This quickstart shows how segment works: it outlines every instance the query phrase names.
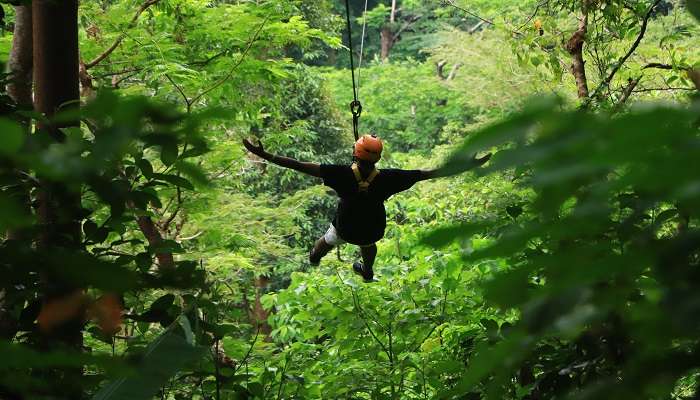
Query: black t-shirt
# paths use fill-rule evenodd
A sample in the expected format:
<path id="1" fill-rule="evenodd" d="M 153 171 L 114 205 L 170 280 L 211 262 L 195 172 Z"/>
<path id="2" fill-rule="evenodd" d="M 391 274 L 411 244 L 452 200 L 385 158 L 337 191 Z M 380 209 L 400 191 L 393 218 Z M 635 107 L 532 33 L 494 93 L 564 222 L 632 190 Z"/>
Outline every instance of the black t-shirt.
<path id="1" fill-rule="evenodd" d="M 320 172 L 325 185 L 334 189 L 340 198 L 333 224 L 343 240 L 356 245 L 366 245 L 374 243 L 383 237 L 386 226 L 386 213 L 383 202 L 395 194 L 408 189 L 421 179 L 422 173 L 418 170 L 380 169 L 380 172 L 371 183 L 367 192 L 359 192 L 357 182 L 350 165 L 341 165 L 321 164 Z"/>

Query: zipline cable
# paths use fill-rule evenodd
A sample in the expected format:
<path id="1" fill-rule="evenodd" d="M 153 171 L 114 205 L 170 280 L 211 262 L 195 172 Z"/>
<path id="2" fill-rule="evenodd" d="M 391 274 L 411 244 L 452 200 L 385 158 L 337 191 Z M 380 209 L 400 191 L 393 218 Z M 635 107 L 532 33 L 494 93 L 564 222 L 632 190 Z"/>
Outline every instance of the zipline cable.
<path id="1" fill-rule="evenodd" d="M 352 40 L 352 33 L 350 17 L 350 9 L 349 0 L 346 0 L 346 17 L 349 49 L 351 69 L 353 92 L 353 100 L 350 104 L 350 109 L 353 116 L 353 131 L 356 142 L 359 138 L 358 128 L 359 120 L 362 110 L 362 105 L 358 99 L 354 68 L 354 64 Z"/>
<path id="2" fill-rule="evenodd" d="M 360 53 L 358 69 L 358 77 L 357 88 L 358 98 L 360 93 L 361 87 L 361 72 L 363 57 L 364 40 L 365 38 L 367 20 L 366 17 L 368 5 L 368 0 L 365 0 L 363 15 L 363 23 L 361 41 Z"/>

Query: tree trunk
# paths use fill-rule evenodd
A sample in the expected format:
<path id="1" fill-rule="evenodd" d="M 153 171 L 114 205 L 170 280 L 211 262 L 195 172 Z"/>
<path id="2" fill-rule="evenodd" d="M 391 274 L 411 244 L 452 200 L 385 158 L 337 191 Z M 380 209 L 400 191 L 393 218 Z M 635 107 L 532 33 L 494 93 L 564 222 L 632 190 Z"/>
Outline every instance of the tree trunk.
<path id="1" fill-rule="evenodd" d="M 78 61 L 78 0 L 32 0 L 33 43 L 34 106 L 36 111 L 50 118 L 62 109 L 79 106 Z M 48 254 L 55 248 L 62 248 L 79 252 L 81 237 L 80 232 L 80 192 L 69 189 L 65 184 L 42 178 L 38 198 L 38 217 L 40 228 L 38 247 Z M 84 397 L 81 387 L 83 383 L 82 368 L 76 368 L 48 371 L 46 380 L 54 397 L 58 399 L 80 399 Z M 77 352 L 82 351 L 82 317 L 78 316 L 53 330 L 43 338 L 42 346 L 49 349 L 59 347 L 69 348 Z M 42 277 L 44 288 L 44 303 L 48 304 L 78 290 L 47 274 Z M 50 122 L 38 124 L 38 129 L 60 143 L 64 141 L 64 135 L 58 128 L 79 126 L 79 121 L 75 120 L 58 125 Z"/>
<path id="2" fill-rule="evenodd" d="M 163 238 L 156 225 L 150 217 L 144 216 L 137 217 L 138 226 L 146 238 L 150 246 L 155 247 L 163 243 Z M 158 266 L 165 270 L 172 269 L 175 267 L 173 254 L 169 252 L 155 254 L 158 261 Z"/>
<path id="3" fill-rule="evenodd" d="M 79 86 L 78 82 L 79 60 L 78 43 L 77 0 L 65 0 L 58 2 L 51 0 L 33 0 L 34 66 L 34 74 L 35 92 L 34 103 L 36 111 L 51 116 L 64 107 L 77 107 L 79 99 Z M 69 126 L 77 126 L 78 121 L 74 121 L 63 126 L 52 126 L 46 127 L 58 140 L 62 139 L 61 135 L 55 131 L 60 127 Z"/>
<path id="4" fill-rule="evenodd" d="M 52 0 L 33 0 L 33 45 L 34 107 L 36 111 L 50 118 L 62 109 L 79 106 L 77 0 L 65 0 L 59 3 Z M 61 246 L 72 248 L 80 242 L 79 193 L 72 193 L 63 185 L 52 182 L 43 181 L 39 197 L 39 220 L 42 226 L 39 244 L 44 247 Z M 56 125 L 51 123 L 45 124 L 38 124 L 38 128 L 48 134 L 57 142 L 63 142 L 65 136 L 58 128 L 79 126 L 78 120 Z"/>
<path id="5" fill-rule="evenodd" d="M 384 25 L 381 30 L 380 34 L 381 42 L 381 46 L 380 55 L 382 61 L 386 61 L 389 57 L 391 49 L 393 46 L 393 34 L 390 25 Z"/>
<path id="6" fill-rule="evenodd" d="M 265 337 L 265 341 L 271 341 L 270 334 L 272 330 L 268 322 L 269 313 L 262 305 L 261 298 L 264 293 L 263 292 L 269 283 L 269 279 L 264 276 L 260 276 L 255 279 L 255 302 L 251 310 L 251 320 Z"/>
<path id="7" fill-rule="evenodd" d="M 396 6 L 396 0 L 392 0 L 391 12 L 390 13 L 389 23 L 384 25 L 381 30 L 380 35 L 381 42 L 380 43 L 381 47 L 380 54 L 382 61 L 386 61 L 389 57 L 392 48 L 394 44 L 394 34 L 392 28 L 395 22 Z"/>
<path id="8" fill-rule="evenodd" d="M 7 87 L 7 92 L 10 98 L 22 109 L 32 109 L 32 62 L 33 58 L 32 27 L 32 13 L 31 6 L 15 6 L 15 23 L 12 47 L 9 57 L 9 71 L 12 75 L 11 80 Z M 15 335 L 18 328 L 18 321 L 9 315 L 9 309 L 13 307 L 12 301 L 8 299 L 7 293 L 0 291 L 0 339 L 11 340 Z M 21 205 L 27 215 L 30 215 L 30 206 L 29 189 L 23 183 L 23 179 L 18 173 L 15 178 L 17 183 L 16 189 L 12 190 L 11 196 L 17 199 L 17 204 Z M 9 229 L 6 233 L 6 239 L 28 244 L 27 239 L 27 233 L 18 229 Z M 22 121 L 27 135 L 30 130 L 29 123 L 31 122 L 27 119 Z"/>
<path id="9" fill-rule="evenodd" d="M 23 110 L 32 110 L 32 81 L 33 55 L 32 14 L 31 5 L 15 6 L 15 24 L 12 47 L 9 57 L 9 71 L 11 75 L 11 80 L 7 87 L 7 92 L 10 98 Z M 12 194 L 28 215 L 30 210 L 29 189 L 22 184 L 23 178 L 17 173 L 17 178 L 18 185 Z M 12 229 L 7 232 L 7 240 L 24 240 L 26 235 L 19 230 Z M 27 135 L 30 131 L 30 119 L 23 119 L 21 122 Z"/>
<path id="10" fill-rule="evenodd" d="M 577 86 L 578 98 L 587 98 L 589 94 L 585 68 L 585 62 L 583 59 L 583 45 L 585 41 L 585 36 L 587 32 L 588 14 L 588 0 L 583 0 L 582 9 L 582 14 L 579 20 L 578 28 L 573 34 L 566 45 L 566 49 L 572 58 L 572 63 L 570 67 L 571 72 L 575 79 Z"/>
<path id="11" fill-rule="evenodd" d="M 688 76 L 696 87 L 699 92 L 700 90 L 700 69 L 690 69 L 686 71 Z"/>
<path id="12" fill-rule="evenodd" d="M 31 6 L 15 6 L 15 24 L 13 37 L 12 48 L 9 58 L 9 70 L 12 75 L 12 79 L 7 88 L 8 95 L 19 105 L 24 108 L 32 108 L 32 70 L 33 56 L 32 13 Z"/>

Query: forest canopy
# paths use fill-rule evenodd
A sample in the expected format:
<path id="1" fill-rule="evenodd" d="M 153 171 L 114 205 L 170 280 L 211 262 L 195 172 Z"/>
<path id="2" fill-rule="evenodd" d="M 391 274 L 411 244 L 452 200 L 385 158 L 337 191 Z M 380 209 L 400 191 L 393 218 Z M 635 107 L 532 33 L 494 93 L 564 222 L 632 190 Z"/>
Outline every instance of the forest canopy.
<path id="1" fill-rule="evenodd" d="M 700 400 L 700 1 L 696 0 L 255 0 L 0 0 L 0 399 L 202 399 L 593 399 Z M 316 266 L 310 256 L 334 218 L 339 194 L 324 179 L 279 166 L 281 157 L 311 164 L 351 166 L 355 135 L 376 134 L 383 142 L 378 175 L 404 169 L 425 180 L 386 200 L 386 230 L 377 247 L 373 281 L 353 274 L 353 266 L 367 255 L 351 243 L 337 246 Z M 248 152 L 242 141 L 264 144 L 265 157 Z"/>

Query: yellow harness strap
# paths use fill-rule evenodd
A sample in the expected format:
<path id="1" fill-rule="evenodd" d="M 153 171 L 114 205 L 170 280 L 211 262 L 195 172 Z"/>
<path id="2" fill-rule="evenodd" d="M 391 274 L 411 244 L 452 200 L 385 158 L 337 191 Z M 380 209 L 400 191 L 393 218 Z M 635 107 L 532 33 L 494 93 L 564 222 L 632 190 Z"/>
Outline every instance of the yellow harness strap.
<path id="1" fill-rule="evenodd" d="M 375 168 L 369 175 L 366 179 L 363 179 L 358 167 L 356 163 L 353 163 L 351 167 L 358 184 L 359 192 L 367 192 L 370 185 L 379 173 L 379 171 Z"/>

